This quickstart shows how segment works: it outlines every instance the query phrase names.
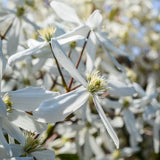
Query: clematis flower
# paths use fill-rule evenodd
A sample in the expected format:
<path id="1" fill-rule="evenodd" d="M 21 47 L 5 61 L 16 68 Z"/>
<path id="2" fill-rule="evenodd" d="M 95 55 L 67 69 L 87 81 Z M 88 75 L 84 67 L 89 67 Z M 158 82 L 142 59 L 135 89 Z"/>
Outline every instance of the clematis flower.
<path id="1" fill-rule="evenodd" d="M 24 142 L 19 144 L 9 144 L 10 147 L 13 153 L 13 155 L 12 156 L 8 156 L 5 151 L 0 148 L 0 152 L 3 151 L 2 158 L 0 154 L 0 158 L 6 159 L 21 160 L 35 160 L 33 159 L 42 160 L 53 160 L 55 159 L 55 155 L 54 151 L 46 148 L 41 145 L 41 142 L 40 138 L 35 138 L 35 135 L 33 133 L 29 132 L 25 132 L 24 135 Z"/>
<path id="2" fill-rule="evenodd" d="M 24 41 L 22 40 L 26 40 L 21 36 L 19 35 L 24 35 L 24 30 L 27 32 L 32 30 L 36 30 L 40 28 L 40 27 L 33 22 L 33 20 L 30 20 L 27 15 L 29 13 L 25 12 L 28 11 L 25 9 L 26 5 L 22 1 L 13 7 L 15 8 L 13 9 L 11 9 L 6 6 L 4 7 L 6 8 L 1 7 L 2 14 L 1 12 L 0 15 L 0 22 L 2 26 L 4 25 L 3 29 L 4 28 L 10 27 L 8 28 L 7 41 L 7 53 L 10 57 L 11 55 L 11 54 L 17 51 L 19 42 Z M 8 25 L 9 24 L 11 25 Z"/>
<path id="3" fill-rule="evenodd" d="M 118 62 L 109 52 L 110 51 L 119 55 L 123 55 L 128 56 L 128 54 L 121 50 L 113 46 L 107 36 L 107 33 L 102 32 L 101 29 L 103 20 L 102 15 L 101 15 L 99 10 L 95 10 L 88 18 L 86 21 L 87 22 L 83 22 L 78 16 L 73 8 L 62 2 L 56 1 L 52 1 L 50 4 L 51 6 L 54 10 L 59 18 L 60 18 L 64 21 L 80 25 L 74 29 L 70 34 L 71 35 L 80 35 L 87 36 L 87 35 L 90 31 L 89 37 L 87 41 L 86 50 L 87 59 L 86 63 L 87 71 L 90 72 L 92 71 L 94 67 L 94 63 L 98 46 L 99 44 L 103 49 L 104 51 L 108 56 L 120 70 L 125 71 L 125 70 Z"/>
<path id="4" fill-rule="evenodd" d="M 45 55 L 42 55 L 48 58 L 49 57 L 47 52 L 50 50 L 49 45 L 50 42 L 54 35 L 56 31 L 57 30 L 52 28 L 54 27 L 49 27 L 47 28 L 43 28 L 45 29 L 38 30 L 38 32 L 40 36 L 43 40 L 44 41 L 38 41 L 33 39 L 29 39 L 28 42 L 28 44 L 29 48 L 25 50 L 19 52 L 9 57 L 8 62 L 9 65 L 13 65 L 14 63 L 18 61 L 23 60 L 27 57 L 33 55 L 40 55 L 45 53 Z M 76 35 L 70 36 L 70 33 L 67 33 L 63 35 L 58 37 L 57 38 L 60 44 L 63 45 L 70 42 L 83 39 L 85 37 L 78 35 Z"/>
<path id="5" fill-rule="evenodd" d="M 43 88 L 37 87 L 29 87 L 27 88 L 21 89 L 14 91 L 10 91 L 6 93 L 2 93 L 1 87 L 0 89 L 0 141 L 8 153 L 8 154 L 12 155 L 12 151 L 3 134 L 3 130 L 12 137 L 21 143 L 25 142 L 24 141 L 24 137 L 19 127 L 25 130 L 40 133 L 46 129 L 47 125 L 37 122 L 32 118 L 34 117 L 25 112 L 27 111 L 30 112 L 37 108 L 42 101 L 46 99 L 50 98 L 58 94 L 58 93 L 53 92 L 44 90 Z M 3 55 L 2 50 L 1 50 L 0 51 L 0 87 L 1 85 L 1 81 L 3 74 L 5 70 L 6 62 Z M 1 44 L 2 41 L 0 39 L 0 50 L 2 45 Z"/>
<path id="6" fill-rule="evenodd" d="M 98 72 L 95 72 L 88 75 L 87 80 L 84 79 L 74 65 L 68 58 L 63 51 L 58 43 L 55 39 L 52 39 L 51 44 L 52 42 L 52 47 L 59 62 L 71 75 L 73 77 L 83 85 L 79 88 L 75 90 L 68 93 L 64 94 L 61 95 L 48 100 L 46 100 L 40 104 L 39 108 L 36 109 L 33 113 L 34 116 L 39 122 L 50 123 L 61 121 L 63 120 L 69 115 L 84 105 L 88 100 L 89 96 L 91 96 L 102 121 L 104 124 L 109 134 L 113 140 L 117 148 L 119 148 L 119 141 L 117 136 L 111 125 L 108 120 L 101 106 L 99 101 L 98 94 L 102 94 L 107 88 L 107 82 L 105 78 L 100 76 Z"/>
<path id="7" fill-rule="evenodd" d="M 2 99 L 1 94 L 1 80 L 5 69 L 6 63 L 6 62 L 3 55 L 2 50 L 2 40 L 0 40 L 0 141 L 6 150 L 9 155 L 12 155 L 11 149 L 8 144 L 3 134 L 3 129 L 13 137 L 21 142 L 24 140 L 21 132 L 19 128 L 18 128 L 7 119 L 7 113 L 6 106 Z"/>

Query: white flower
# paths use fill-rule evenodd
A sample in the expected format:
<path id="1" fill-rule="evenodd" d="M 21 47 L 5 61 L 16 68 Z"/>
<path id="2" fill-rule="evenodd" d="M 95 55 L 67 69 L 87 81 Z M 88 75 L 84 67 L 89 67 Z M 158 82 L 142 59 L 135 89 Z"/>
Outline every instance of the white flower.
<path id="1" fill-rule="evenodd" d="M 3 134 L 3 129 L 12 137 L 21 143 L 25 142 L 24 141 L 24 138 L 22 133 L 20 129 L 18 128 L 20 127 L 25 130 L 41 133 L 43 131 L 47 128 L 47 125 L 37 122 L 32 118 L 34 117 L 25 112 L 27 111 L 30 112 L 32 111 L 39 106 L 39 105 L 43 100 L 48 99 L 58 94 L 59 93 L 44 90 L 43 88 L 37 87 L 27 87 L 29 88 L 20 89 L 16 91 L 10 91 L 6 93 L 2 93 L 0 89 L 0 141 L 10 155 L 12 155 L 12 153 L 10 147 L 7 142 Z M 0 51 L 0 83 L 2 78 L 2 77 L 5 70 L 6 63 L 1 50 Z M 0 85 L 1 87 L 1 82 Z"/>
<path id="2" fill-rule="evenodd" d="M 3 28 L 5 28 L 8 33 L 7 36 L 7 54 L 10 55 L 15 52 L 16 52 L 20 41 L 24 40 L 24 36 L 19 36 L 24 34 L 23 30 L 24 31 L 28 33 L 28 31 L 35 29 L 39 29 L 39 26 L 37 25 L 29 19 L 25 13 L 25 8 L 23 3 L 22 6 L 16 5 L 14 10 L 7 8 L 7 5 L 5 8 L 1 8 L 1 9 L 4 13 L 5 14 L 1 14 L 0 21 L 1 23 L 5 24 Z M 8 26 L 8 30 L 7 28 Z"/>
<path id="3" fill-rule="evenodd" d="M 75 90 L 65 94 L 56 97 L 45 101 L 33 112 L 34 117 L 39 121 L 42 122 L 51 123 L 64 120 L 67 116 L 82 106 L 86 103 L 90 95 L 92 96 L 94 103 L 102 121 L 104 124 L 109 134 L 112 138 L 117 148 L 119 148 L 119 141 L 117 136 L 110 124 L 100 104 L 99 99 L 97 94 L 107 88 L 106 83 L 106 82 L 104 78 L 99 76 L 98 73 L 94 73 L 88 76 L 88 84 L 86 81 L 81 75 L 77 69 L 75 68 L 73 64 L 68 58 L 65 54 L 56 40 L 52 39 L 52 47 L 59 62 L 71 75 L 75 79 L 80 82 L 83 86 Z M 96 87 L 96 89 L 93 88 Z"/>
<path id="4" fill-rule="evenodd" d="M 59 17 L 63 20 L 69 22 L 76 23 L 81 26 L 74 30 L 76 31 L 72 31 L 72 35 L 79 35 L 88 36 L 86 35 L 90 32 L 89 38 L 88 38 L 86 47 L 87 55 L 87 60 L 86 64 L 87 68 L 87 71 L 90 72 L 93 70 L 96 53 L 98 44 L 104 49 L 105 53 L 107 53 L 108 56 L 120 70 L 125 71 L 125 70 L 118 62 L 109 52 L 108 50 L 109 50 L 120 55 L 124 55 L 127 56 L 127 53 L 119 49 L 114 47 L 110 41 L 108 39 L 105 33 L 100 30 L 102 26 L 102 19 L 103 21 L 102 15 L 101 15 L 99 10 L 96 10 L 92 13 L 84 24 L 82 22 L 79 18 L 74 9 L 67 5 L 67 4 L 57 1 L 54 1 L 50 3 L 51 6 Z M 65 13 L 65 17 L 64 15 Z"/>
<path id="5" fill-rule="evenodd" d="M 5 150 L 3 150 L 4 153 L 2 154 L 2 158 L 0 154 L 0 158 L 6 159 L 17 160 L 35 160 L 33 159 L 42 160 L 54 160 L 55 158 L 55 154 L 53 150 L 46 149 L 46 148 L 41 145 L 41 143 L 40 139 L 34 137 L 36 136 L 30 132 L 26 132 L 24 136 L 24 141 L 22 143 L 18 144 L 9 144 L 9 146 L 11 149 L 13 153 L 13 155 L 12 156 L 8 156 L 5 152 Z M 2 149 L 1 150 L 1 145 L 0 148 L 0 153 Z"/>
<path id="6" fill-rule="evenodd" d="M 43 40 L 44 41 L 38 41 L 33 39 L 29 39 L 28 42 L 28 44 L 29 48 L 25 50 L 19 52 L 9 57 L 8 62 L 9 65 L 13 65 L 14 63 L 18 61 L 23 60 L 29 56 L 34 55 L 42 55 L 42 53 L 44 57 L 48 58 L 48 53 L 46 53 L 46 51 L 50 51 L 49 44 L 52 37 L 53 39 L 54 34 L 56 31 L 57 30 L 52 28 L 54 27 L 49 27 L 38 31 L 40 35 Z M 85 37 L 78 35 L 76 35 L 70 36 L 71 33 L 67 33 L 63 35 L 58 37 L 57 38 L 60 44 L 63 45 L 70 42 L 83 39 Z M 44 55 L 44 50 L 46 50 L 45 53 L 45 54 Z"/>

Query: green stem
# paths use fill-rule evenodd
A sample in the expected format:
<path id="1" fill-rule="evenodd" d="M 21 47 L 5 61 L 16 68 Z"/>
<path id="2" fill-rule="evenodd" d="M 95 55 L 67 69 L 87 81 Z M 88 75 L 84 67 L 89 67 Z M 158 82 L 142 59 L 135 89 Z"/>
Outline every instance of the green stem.
<path id="1" fill-rule="evenodd" d="M 62 80 L 62 83 L 64 87 L 67 92 L 69 91 L 69 88 L 68 88 L 63 75 L 60 68 L 59 64 L 55 55 L 52 48 L 51 43 L 49 43 L 53 57 L 54 57 L 58 70 Z"/>
<path id="2" fill-rule="evenodd" d="M 87 44 L 88 39 L 90 35 L 91 31 L 88 32 L 88 33 L 85 41 L 81 52 L 76 65 L 76 68 L 78 68 L 80 62 L 83 54 L 86 46 Z M 70 80 L 68 87 L 70 90 L 73 82 L 73 76 Z"/>

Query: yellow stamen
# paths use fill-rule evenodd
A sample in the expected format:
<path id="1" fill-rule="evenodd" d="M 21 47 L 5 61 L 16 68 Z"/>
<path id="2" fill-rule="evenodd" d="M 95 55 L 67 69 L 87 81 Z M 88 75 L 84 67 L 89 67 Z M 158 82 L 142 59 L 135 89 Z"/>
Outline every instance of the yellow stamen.
<path id="1" fill-rule="evenodd" d="M 99 71 L 95 71 L 97 72 L 94 72 L 90 74 L 87 76 L 88 86 L 87 88 L 88 92 L 92 93 L 92 94 L 97 92 L 101 93 L 99 92 L 103 92 L 107 90 L 107 86 L 108 82 L 107 81 L 104 77 L 99 75 Z"/>
<path id="2" fill-rule="evenodd" d="M 32 153 L 32 152 L 45 150 L 45 149 L 41 144 L 40 140 L 39 139 L 35 139 L 34 136 L 34 134 L 30 132 L 29 133 L 25 132 L 26 139 L 24 147 L 24 151 L 27 153 Z"/>
<path id="3" fill-rule="evenodd" d="M 52 40 L 50 39 L 53 38 L 55 31 L 56 33 L 56 27 L 54 30 L 53 27 L 49 27 L 41 30 L 38 30 L 38 32 L 41 36 L 42 38 L 48 42 Z"/>
<path id="4" fill-rule="evenodd" d="M 11 112 L 12 110 L 12 109 L 13 104 L 10 100 L 11 95 L 10 97 L 7 93 L 5 96 L 4 94 L 3 101 L 6 105 L 7 111 L 7 112 Z"/>

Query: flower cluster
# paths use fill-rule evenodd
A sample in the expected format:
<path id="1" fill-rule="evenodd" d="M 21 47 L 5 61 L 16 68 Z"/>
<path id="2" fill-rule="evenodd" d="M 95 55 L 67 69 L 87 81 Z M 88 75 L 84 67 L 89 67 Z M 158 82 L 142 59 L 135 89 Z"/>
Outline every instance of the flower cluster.
<path id="1" fill-rule="evenodd" d="M 55 0 L 51 1 L 47 0 L 18 0 L 14 1 L 4 1 L 0 2 L 0 115 L 0 159 L 31 160 L 64 160 L 68 159 L 79 160 L 90 160 L 155 159 L 160 159 L 160 133 L 159 135 L 160 127 L 160 85 L 159 81 L 160 73 L 160 49 L 158 33 L 160 29 L 159 24 L 160 20 L 158 2 L 146 0 L 127 1 L 123 0 L 119 2 L 104 0 L 89 0 L 75 1 Z"/>

